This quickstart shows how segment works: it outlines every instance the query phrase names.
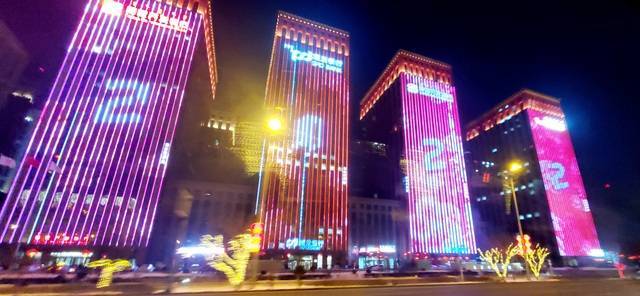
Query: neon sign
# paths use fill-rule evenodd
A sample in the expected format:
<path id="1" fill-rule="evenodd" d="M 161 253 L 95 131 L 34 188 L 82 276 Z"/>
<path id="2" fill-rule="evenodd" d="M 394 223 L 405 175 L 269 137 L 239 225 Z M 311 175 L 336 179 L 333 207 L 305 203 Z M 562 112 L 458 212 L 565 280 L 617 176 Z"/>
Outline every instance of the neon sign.
<path id="1" fill-rule="evenodd" d="M 406 87 L 408 92 L 414 94 L 418 94 L 435 98 L 444 101 L 449 102 L 453 102 L 453 95 L 450 93 L 441 91 L 437 89 L 428 86 L 424 84 L 408 83 Z"/>
<path id="2" fill-rule="evenodd" d="M 338 59 L 321 55 L 313 52 L 309 50 L 305 52 L 297 49 L 291 44 L 284 44 L 284 48 L 289 50 L 291 54 L 291 60 L 295 62 L 300 61 L 310 62 L 312 66 L 339 73 L 342 73 L 343 61 Z"/>
<path id="3" fill-rule="evenodd" d="M 537 124 L 545 127 L 552 130 L 562 132 L 562 131 L 566 131 L 567 129 L 565 122 L 561 119 L 559 119 L 547 116 L 542 117 L 542 119 L 539 117 L 535 117 L 533 121 Z"/>
<path id="4" fill-rule="evenodd" d="M 162 9 L 158 9 L 155 11 L 151 11 L 141 8 L 136 7 L 133 5 L 129 5 L 125 7 L 123 3 L 118 2 L 114 0 L 104 0 L 102 3 L 101 12 L 111 15 L 117 16 L 121 16 L 123 11 L 126 17 L 133 20 L 150 23 L 158 26 L 175 30 L 182 32 L 186 32 L 189 26 L 189 23 L 185 16 L 183 20 L 165 15 Z"/>
<path id="5" fill-rule="evenodd" d="M 305 239 L 291 238 L 287 240 L 285 245 L 286 249 L 295 249 L 315 251 L 321 250 L 324 245 L 324 240 Z"/>

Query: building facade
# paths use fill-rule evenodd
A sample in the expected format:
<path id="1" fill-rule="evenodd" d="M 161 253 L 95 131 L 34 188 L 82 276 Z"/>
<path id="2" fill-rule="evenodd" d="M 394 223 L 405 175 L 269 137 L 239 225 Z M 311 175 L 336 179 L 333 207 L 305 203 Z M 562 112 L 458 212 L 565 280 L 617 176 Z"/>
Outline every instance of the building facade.
<path id="1" fill-rule="evenodd" d="M 404 249 L 405 236 L 407 235 L 405 208 L 401 201 L 389 199 L 365 197 L 349 196 L 349 235 L 350 263 L 355 265 L 360 269 L 366 269 L 374 266 L 389 270 L 397 268 Z"/>
<path id="2" fill-rule="evenodd" d="M 211 25 L 207 3 L 194 1 L 147 1 L 88 0 L 68 50 L 43 109 L 0 214 L 0 238 L 3 243 L 24 243 L 32 245 L 67 247 L 78 246 L 143 247 L 147 245 L 155 215 L 177 120 L 196 42 L 204 25 Z"/>
<path id="3" fill-rule="evenodd" d="M 23 72 L 29 61 L 28 55 L 22 44 L 2 20 L 0 20 L 0 57 L 2 57 L 0 60 L 0 108 L 1 110 L 9 99 L 7 96 L 14 91 Z"/>
<path id="4" fill-rule="evenodd" d="M 393 199 L 406 201 L 409 225 L 409 252 L 424 254 L 444 254 L 475 253 L 475 242 L 465 167 L 455 91 L 452 81 L 451 66 L 411 52 L 400 50 L 360 103 L 360 116 L 366 140 L 386 144 L 391 170 L 378 173 L 385 175 L 393 186 Z"/>
<path id="5" fill-rule="evenodd" d="M 597 256 L 602 253 L 566 122 L 559 100 L 527 89 L 515 94 L 467 126 L 466 134 L 472 201 L 479 245 L 483 249 L 513 242 L 518 231 L 516 221 L 520 219 L 525 233 L 530 235 L 533 243 L 548 247 L 556 260 L 565 257 Z M 503 173 L 510 162 L 516 160 L 524 164 L 524 171 L 514 181 L 520 216 L 516 218 L 510 188 L 505 186 Z"/>
<path id="6" fill-rule="evenodd" d="M 260 177 L 259 195 L 257 201 L 260 210 L 259 215 L 265 226 L 262 249 L 269 253 L 299 252 L 322 253 L 328 265 L 339 261 L 336 255 L 345 256 L 347 249 L 347 189 L 349 90 L 349 36 L 347 32 L 280 11 L 277 20 L 266 91 L 265 105 L 269 113 L 282 121 L 283 131 L 268 136 L 263 152 L 263 172 Z"/>

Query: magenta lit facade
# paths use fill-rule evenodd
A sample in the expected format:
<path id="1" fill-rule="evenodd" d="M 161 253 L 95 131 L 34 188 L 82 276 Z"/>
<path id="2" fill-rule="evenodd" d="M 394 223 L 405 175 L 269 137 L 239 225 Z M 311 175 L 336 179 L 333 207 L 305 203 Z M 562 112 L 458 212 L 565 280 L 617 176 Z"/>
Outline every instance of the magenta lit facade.
<path id="1" fill-rule="evenodd" d="M 472 184 L 471 188 L 474 213 L 479 231 L 484 236 L 477 239 L 482 248 L 492 247 L 495 242 L 510 243 L 518 232 L 516 222 L 520 220 L 524 233 L 529 234 L 533 243 L 549 248 L 553 259 L 558 261 L 563 257 L 600 257 L 604 255 L 600 245 L 594 221 L 569 132 L 565 114 L 558 99 L 529 89 L 522 89 L 467 126 L 466 136 Z M 505 194 L 512 193 L 502 182 L 502 171 L 514 160 L 520 161 L 524 168 L 514 181 L 520 217 L 516 217 L 513 208 L 513 203 L 505 203 Z"/>
<path id="2" fill-rule="evenodd" d="M 454 86 L 422 78 L 411 74 L 405 73 L 400 76 L 402 83 L 402 96 L 404 120 L 404 145 L 407 162 L 408 184 L 408 202 L 410 232 L 412 251 L 422 253 L 472 253 L 475 249 L 475 242 L 462 144 L 461 132 Z"/>
<path id="3" fill-rule="evenodd" d="M 45 105 L 0 215 L 0 238 L 2 242 L 55 245 L 145 246 L 148 241 L 173 139 L 174 132 L 197 39 L 203 26 L 204 14 L 186 0 L 180 4 L 149 0 L 130 1 L 90 0 L 87 4 Z"/>
<path id="4" fill-rule="evenodd" d="M 575 154 L 564 118 L 555 115 L 551 112 L 547 112 L 543 109 L 529 109 L 527 112 L 546 194 L 559 253 L 562 256 L 594 256 L 599 254 L 600 246 Z"/>
<path id="5" fill-rule="evenodd" d="M 399 51 L 375 84 L 361 102 L 360 116 L 367 126 L 370 134 L 378 134 L 378 139 L 371 139 L 391 146 L 401 144 L 398 161 L 404 194 L 396 194 L 394 198 L 406 199 L 408 214 L 409 239 L 407 250 L 414 253 L 445 254 L 474 253 L 476 248 L 462 144 L 461 128 L 458 116 L 455 88 L 452 84 L 450 66 L 440 62 L 406 51 Z M 390 178 L 398 174 L 384 171 Z M 401 130 L 401 135 L 396 135 L 395 130 Z M 389 131 L 389 135 L 379 136 Z"/>

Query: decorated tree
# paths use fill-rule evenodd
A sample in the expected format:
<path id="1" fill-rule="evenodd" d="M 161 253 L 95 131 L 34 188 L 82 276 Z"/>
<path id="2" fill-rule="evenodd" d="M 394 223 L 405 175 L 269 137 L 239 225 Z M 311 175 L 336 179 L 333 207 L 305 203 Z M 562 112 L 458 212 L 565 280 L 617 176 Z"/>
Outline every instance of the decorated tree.
<path id="1" fill-rule="evenodd" d="M 548 249 L 540 246 L 537 244 L 535 248 L 531 248 L 526 252 L 524 252 L 523 258 L 525 259 L 531 272 L 532 272 L 536 279 L 538 279 L 540 275 L 540 272 L 545 262 L 545 260 L 550 253 Z"/>
<path id="2" fill-rule="evenodd" d="M 518 254 L 519 248 L 510 244 L 506 249 L 502 250 L 498 248 L 493 248 L 489 250 L 483 251 L 478 248 L 478 253 L 481 259 L 490 265 L 490 266 L 495 272 L 497 276 L 501 279 L 506 279 L 508 272 L 508 267 L 511 262 L 512 258 Z"/>
<path id="3" fill-rule="evenodd" d="M 88 263 L 87 267 L 96 269 L 101 267 L 101 272 L 96 287 L 99 288 L 104 288 L 109 286 L 112 282 L 114 273 L 126 270 L 132 267 L 128 260 L 120 259 L 113 260 L 109 259 L 101 259 Z"/>
<path id="4" fill-rule="evenodd" d="M 229 256 L 226 251 L 218 255 L 214 255 L 208 258 L 208 264 L 213 268 L 222 272 L 227 276 L 228 280 L 232 285 L 236 286 L 242 283 L 245 279 L 246 271 L 251 254 L 252 251 L 255 251 L 255 243 L 253 237 L 249 234 L 240 234 L 228 242 L 228 246 L 227 251 L 231 253 Z M 223 236 L 219 235 L 213 237 L 210 235 L 204 235 L 201 239 L 201 246 L 216 248 L 224 248 Z"/>

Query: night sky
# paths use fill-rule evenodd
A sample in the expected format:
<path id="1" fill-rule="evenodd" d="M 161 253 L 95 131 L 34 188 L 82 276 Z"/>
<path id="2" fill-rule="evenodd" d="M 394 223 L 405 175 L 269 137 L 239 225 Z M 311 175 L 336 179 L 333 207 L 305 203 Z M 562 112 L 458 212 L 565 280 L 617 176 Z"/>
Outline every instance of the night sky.
<path id="1" fill-rule="evenodd" d="M 384 1 L 384 5 L 366 1 L 263 1 L 222 0 L 213 2 L 215 33 L 220 80 L 215 108 L 251 118 L 263 98 L 277 10 L 283 10 L 348 31 L 351 35 L 351 98 L 354 111 L 362 97 L 399 48 L 408 50 L 452 64 L 463 123 L 470 121 L 521 88 L 529 88 L 561 99 L 601 239 L 605 247 L 616 250 L 640 252 L 640 143 L 637 122 L 640 97 L 637 93 L 640 65 L 640 5 L 637 1 L 586 3 L 576 5 L 539 1 L 526 2 L 514 1 L 502 3 L 437 1 L 429 2 Z M 31 56 L 30 74 L 39 67 L 45 68 L 43 93 L 50 86 L 84 6 L 84 0 L 34 0 L 30 1 L 1 1 L 0 16 L 24 43 Z"/>

